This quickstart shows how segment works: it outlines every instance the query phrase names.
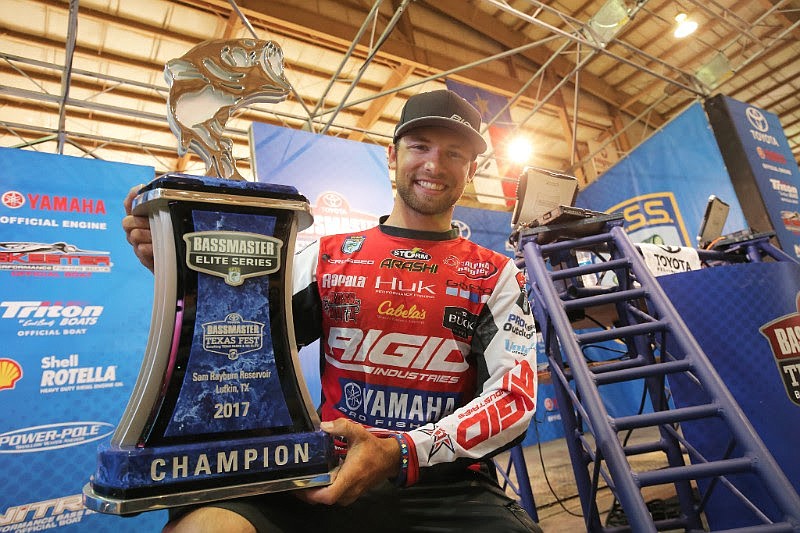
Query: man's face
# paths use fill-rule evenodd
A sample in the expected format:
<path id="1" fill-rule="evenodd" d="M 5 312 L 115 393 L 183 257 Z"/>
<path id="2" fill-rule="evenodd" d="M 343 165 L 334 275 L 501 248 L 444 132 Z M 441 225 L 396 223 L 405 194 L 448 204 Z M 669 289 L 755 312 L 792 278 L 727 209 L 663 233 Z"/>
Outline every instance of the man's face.
<path id="1" fill-rule="evenodd" d="M 390 146 L 389 155 L 389 163 L 396 173 L 396 184 L 397 194 L 410 209 L 424 215 L 437 215 L 450 211 L 462 194 L 466 185 L 473 177 L 476 167 L 474 154 L 470 145 L 464 137 L 449 129 L 441 127 L 421 127 L 411 131 L 399 139 L 396 150 Z"/>

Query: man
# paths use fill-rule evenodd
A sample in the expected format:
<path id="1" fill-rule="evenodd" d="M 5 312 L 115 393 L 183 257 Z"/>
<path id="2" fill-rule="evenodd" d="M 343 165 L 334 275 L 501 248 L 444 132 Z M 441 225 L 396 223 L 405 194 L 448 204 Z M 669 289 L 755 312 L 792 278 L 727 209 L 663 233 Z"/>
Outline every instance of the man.
<path id="1" fill-rule="evenodd" d="M 497 486 L 487 457 L 520 441 L 535 410 L 536 381 L 533 319 L 525 297 L 524 278 L 509 258 L 461 238 L 451 224 L 453 208 L 476 172 L 476 157 L 487 148 L 480 134 L 480 113 L 454 92 L 443 90 L 411 96 L 404 108 L 388 152 L 389 167 L 395 170 L 397 192 L 391 213 L 378 227 L 362 232 L 324 237 L 298 254 L 294 263 L 294 317 L 298 345 L 321 338 L 322 429 L 345 442 L 346 453 L 329 486 L 212 504 L 199 508 L 173 511 L 165 531 L 498 531 L 539 531 L 537 524 Z M 146 220 L 128 215 L 122 223 L 137 256 L 152 270 L 152 247 Z M 124 203 L 129 214 L 134 189 Z"/>

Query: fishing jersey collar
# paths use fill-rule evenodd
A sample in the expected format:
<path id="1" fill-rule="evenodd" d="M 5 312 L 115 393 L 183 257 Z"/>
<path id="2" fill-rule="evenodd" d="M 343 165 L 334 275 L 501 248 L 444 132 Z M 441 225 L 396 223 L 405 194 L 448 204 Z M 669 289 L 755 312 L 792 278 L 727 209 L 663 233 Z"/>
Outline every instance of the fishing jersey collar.
<path id="1" fill-rule="evenodd" d="M 395 237 L 433 241 L 442 241 L 454 239 L 460 237 L 460 230 L 453 225 L 450 230 L 444 231 L 431 231 L 413 230 L 384 224 L 389 215 L 384 215 L 379 218 L 379 228 L 382 233 L 389 236 Z"/>

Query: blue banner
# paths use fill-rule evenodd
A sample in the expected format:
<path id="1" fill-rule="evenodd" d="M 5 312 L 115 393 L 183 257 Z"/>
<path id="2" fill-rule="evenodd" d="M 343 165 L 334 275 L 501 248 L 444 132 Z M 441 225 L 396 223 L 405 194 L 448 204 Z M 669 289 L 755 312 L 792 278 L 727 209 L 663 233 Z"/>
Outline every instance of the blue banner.
<path id="1" fill-rule="evenodd" d="M 632 241 L 679 246 L 697 246 L 696 239 L 709 196 L 715 195 L 730 204 L 730 211 L 723 232 L 728 233 L 748 228 L 715 139 L 711 131 L 705 114 L 700 104 L 693 104 L 636 149 L 627 157 L 606 171 L 603 175 L 580 192 L 576 202 L 579 206 L 601 211 L 622 212 L 625 218 L 625 229 Z"/>
<path id="2" fill-rule="evenodd" d="M 5 341 L 0 349 L 0 463 L 6 488 L 0 495 L 0 525 L 11 531 L 57 529 L 61 531 L 112 530 L 121 532 L 159 529 L 166 521 L 166 512 L 147 513 L 130 519 L 94 513 L 83 508 L 81 492 L 95 468 L 98 445 L 107 442 L 122 414 L 139 372 L 147 338 L 152 307 L 153 276 L 134 257 L 120 224 L 124 214 L 122 201 L 131 186 L 152 180 L 153 168 L 0 148 L 0 335 Z"/>
<path id="3" fill-rule="evenodd" d="M 759 194 L 763 202 L 764 213 L 757 213 L 761 205 L 753 198 L 749 198 L 749 209 L 748 217 L 759 232 L 771 229 L 765 225 L 771 224 L 782 249 L 796 258 L 800 258 L 800 197 L 798 193 L 800 185 L 800 172 L 777 115 L 725 96 L 719 96 L 723 105 L 719 113 L 727 113 L 726 117 L 732 124 L 739 142 L 732 140 L 732 131 L 717 132 L 724 151 L 730 151 L 729 158 L 736 158 L 734 167 L 730 171 L 735 184 L 739 184 L 740 195 Z M 715 130 L 719 130 L 721 124 L 714 123 Z M 744 161 L 740 161 L 743 152 Z"/>
<path id="4" fill-rule="evenodd" d="M 325 235 L 363 230 L 377 225 L 380 216 L 389 214 L 393 203 L 392 188 L 389 175 L 387 155 L 384 147 L 260 123 L 253 123 L 251 132 L 253 157 L 258 182 L 293 186 L 310 201 L 315 223 L 308 229 L 299 233 L 295 252 Z M 319 379 L 319 344 L 316 342 L 300 350 L 300 361 L 306 383 L 313 401 L 319 403 L 321 390 Z"/>

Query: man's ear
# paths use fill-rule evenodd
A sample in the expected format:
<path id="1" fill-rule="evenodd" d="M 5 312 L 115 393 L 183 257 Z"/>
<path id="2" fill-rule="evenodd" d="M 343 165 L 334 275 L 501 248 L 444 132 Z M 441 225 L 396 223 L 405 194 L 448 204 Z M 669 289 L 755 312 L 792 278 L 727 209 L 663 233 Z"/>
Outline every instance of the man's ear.
<path id="1" fill-rule="evenodd" d="M 396 170 L 397 155 L 396 150 L 396 144 L 389 144 L 387 149 L 388 161 L 388 166 L 390 170 Z"/>
<path id="2" fill-rule="evenodd" d="M 470 164 L 469 172 L 466 181 L 466 183 L 470 183 L 473 181 L 477 168 L 477 160 L 473 160 Z"/>

